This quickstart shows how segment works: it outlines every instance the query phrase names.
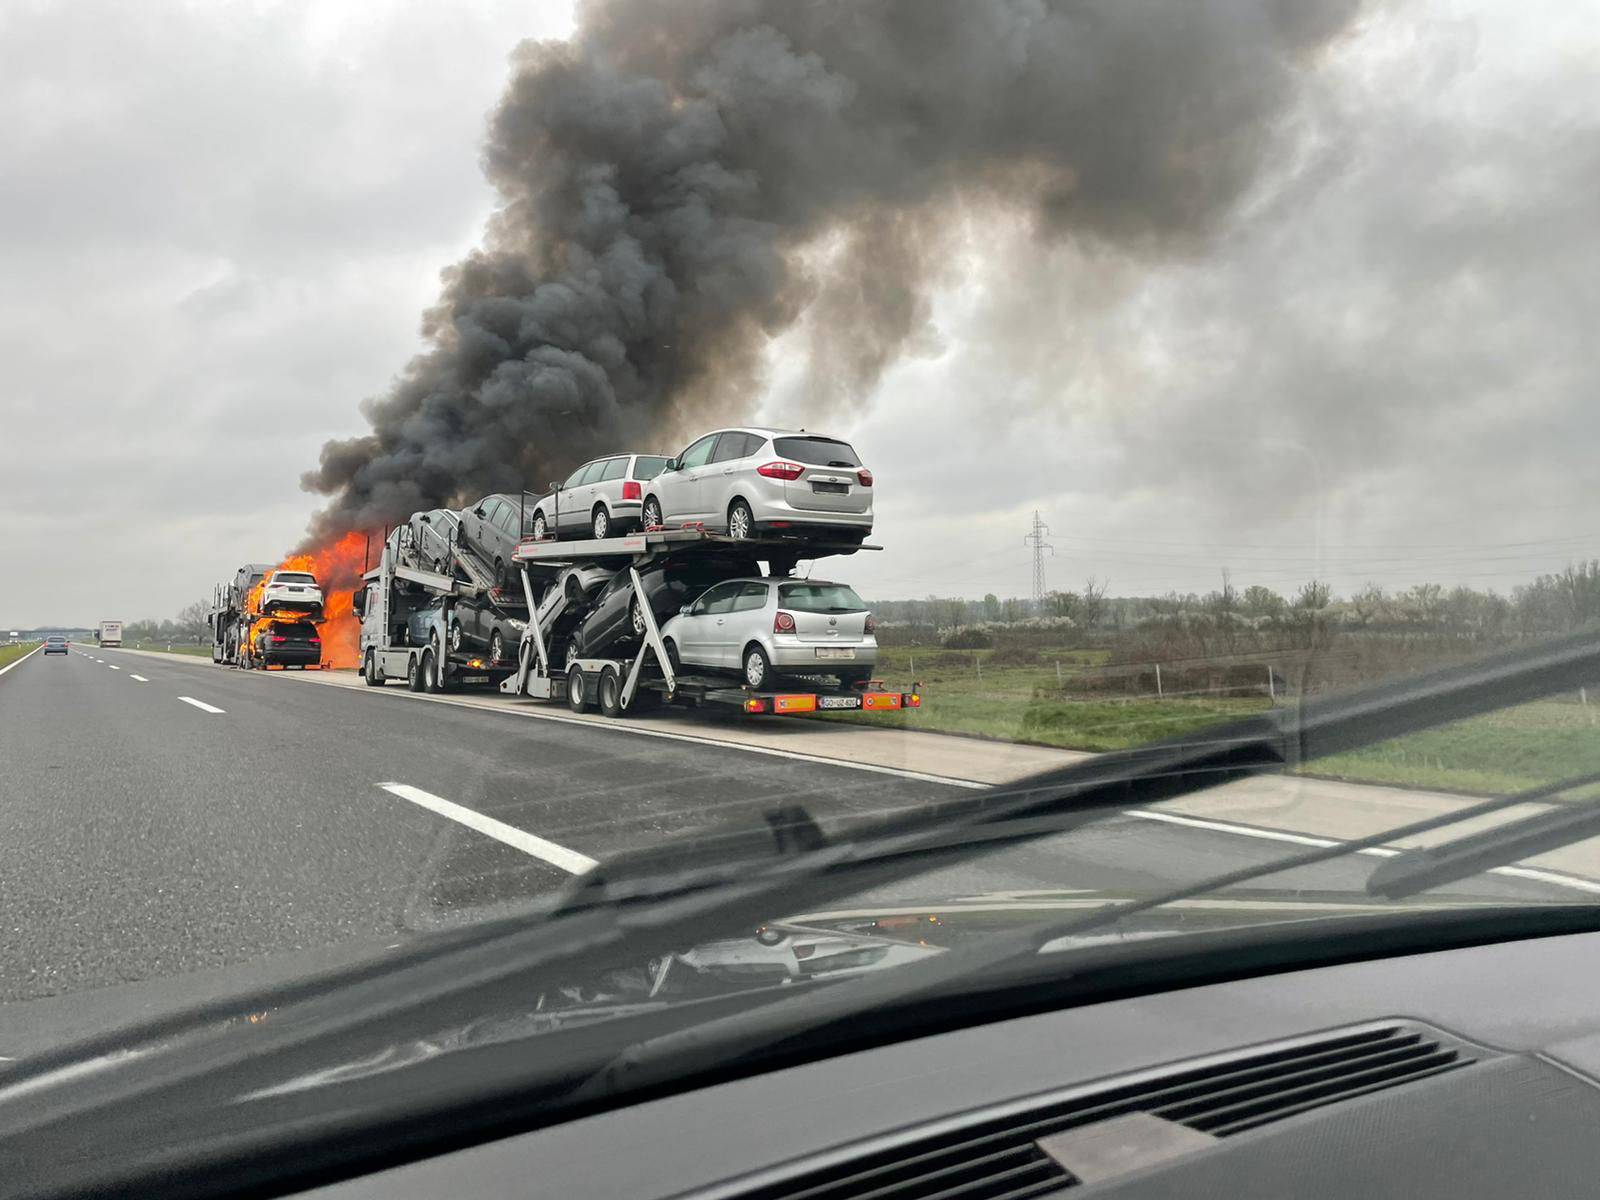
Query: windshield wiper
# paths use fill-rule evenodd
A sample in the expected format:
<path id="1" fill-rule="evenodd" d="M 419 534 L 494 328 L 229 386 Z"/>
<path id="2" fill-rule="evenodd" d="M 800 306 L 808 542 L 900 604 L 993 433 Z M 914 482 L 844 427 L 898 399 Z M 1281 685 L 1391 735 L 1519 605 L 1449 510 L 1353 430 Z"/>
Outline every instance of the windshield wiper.
<path id="1" fill-rule="evenodd" d="M 1566 805 L 1435 846 L 1411 850 L 1381 864 L 1369 877 L 1366 887 L 1369 894 L 1397 900 L 1600 834 L 1600 797 Z M 1593 775 L 1544 790 L 1547 796 L 1600 781 L 1600 776 Z"/>

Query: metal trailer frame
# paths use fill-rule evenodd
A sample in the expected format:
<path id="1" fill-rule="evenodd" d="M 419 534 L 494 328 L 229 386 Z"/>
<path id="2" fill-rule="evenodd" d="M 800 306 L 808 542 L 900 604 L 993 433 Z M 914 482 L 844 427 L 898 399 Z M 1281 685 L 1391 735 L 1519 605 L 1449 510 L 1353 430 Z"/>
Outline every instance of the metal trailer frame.
<path id="1" fill-rule="evenodd" d="M 880 548 L 852 543 L 800 543 L 778 538 L 736 539 L 697 527 L 648 531 L 603 540 L 585 539 L 566 542 L 524 539 L 512 557 L 518 563 L 530 616 L 519 652 L 517 672 L 499 685 L 503 693 L 546 700 L 573 700 L 570 691 L 575 675 L 580 684 L 592 677 L 600 711 L 611 716 L 626 714 L 644 689 L 662 694 L 666 702 L 732 705 L 748 713 L 794 714 L 819 711 L 894 710 L 920 708 L 920 685 L 913 684 L 909 692 L 879 688 L 749 689 L 720 676 L 679 674 L 672 665 L 638 571 L 659 558 L 701 548 L 717 552 L 744 551 L 767 563 L 772 575 L 787 574 L 800 559 L 810 560 Z M 643 640 L 633 656 L 570 659 L 559 674 L 552 670 L 545 626 L 565 614 L 567 600 L 566 577 L 573 569 L 624 559 L 644 629 Z M 536 601 L 532 578 L 535 569 L 554 573 L 543 603 Z M 619 687 L 613 703 L 606 700 L 607 674 L 615 678 Z M 652 658 L 659 676 L 644 675 Z M 587 707 L 589 698 L 580 692 L 579 702 Z"/>
<path id="2" fill-rule="evenodd" d="M 359 669 L 366 673 L 366 655 L 372 654 L 377 685 L 399 677 L 414 691 L 439 692 L 481 675 L 481 682 L 495 683 L 495 676 L 515 671 L 515 665 L 493 665 L 480 656 L 450 649 L 450 623 L 457 601 L 481 598 L 494 607 L 510 607 L 489 573 L 468 548 L 451 539 L 450 550 L 452 569 L 459 569 L 466 578 L 442 574 L 417 564 L 404 526 L 399 526 L 400 536 L 385 536 L 378 565 L 362 574 L 363 587 L 379 582 L 377 613 L 362 612 L 359 640 L 361 659 Z M 429 643 L 420 647 L 392 641 L 393 602 L 396 583 L 401 581 L 416 584 L 431 596 L 445 599 L 431 625 Z M 367 630 L 375 626 L 382 636 L 371 639 Z"/>

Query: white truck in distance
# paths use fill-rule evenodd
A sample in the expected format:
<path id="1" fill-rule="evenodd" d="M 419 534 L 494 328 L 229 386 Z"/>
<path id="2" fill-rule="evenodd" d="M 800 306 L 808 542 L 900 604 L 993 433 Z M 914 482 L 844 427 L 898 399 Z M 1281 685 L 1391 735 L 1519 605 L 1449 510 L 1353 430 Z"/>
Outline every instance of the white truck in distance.
<path id="1" fill-rule="evenodd" d="M 120 646 L 122 641 L 123 625 L 122 621 L 102 621 L 98 623 L 97 640 L 101 646 Z"/>

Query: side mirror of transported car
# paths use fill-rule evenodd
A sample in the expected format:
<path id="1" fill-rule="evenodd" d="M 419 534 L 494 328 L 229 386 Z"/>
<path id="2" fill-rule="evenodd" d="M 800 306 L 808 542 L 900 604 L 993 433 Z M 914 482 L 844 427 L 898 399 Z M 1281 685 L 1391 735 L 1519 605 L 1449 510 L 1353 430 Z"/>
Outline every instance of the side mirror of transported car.
<path id="1" fill-rule="evenodd" d="M 663 466 L 663 471 L 675 471 L 679 470 L 681 465 L 680 460 L 676 455 L 667 459 Z"/>
<path id="2" fill-rule="evenodd" d="M 679 610 L 679 615 L 686 616 L 691 614 L 693 605 L 684 605 Z"/>

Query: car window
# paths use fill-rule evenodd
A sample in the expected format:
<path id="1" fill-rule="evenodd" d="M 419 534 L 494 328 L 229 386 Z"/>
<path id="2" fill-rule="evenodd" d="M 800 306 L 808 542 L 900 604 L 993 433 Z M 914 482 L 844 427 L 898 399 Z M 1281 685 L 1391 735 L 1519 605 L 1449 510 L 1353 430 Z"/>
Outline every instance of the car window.
<path id="1" fill-rule="evenodd" d="M 697 615 L 726 613 L 732 610 L 732 606 L 741 586 L 737 583 L 723 583 L 712 588 L 696 601 L 693 611 Z"/>
<path id="2" fill-rule="evenodd" d="M 627 458 L 616 458 L 605 461 L 602 465 L 602 469 L 598 478 L 602 481 L 610 481 L 620 479 L 625 475 L 628 463 Z"/>
<path id="3" fill-rule="evenodd" d="M 306 573 L 286 572 L 277 572 L 274 577 L 274 581 L 278 583 L 299 584 L 315 584 L 315 578 L 311 575 Z"/>
<path id="4" fill-rule="evenodd" d="M 590 464 L 584 464 L 573 471 L 561 486 L 564 489 L 578 486 L 582 479 Z"/>
<path id="5" fill-rule="evenodd" d="M 492 523 L 496 516 L 501 502 L 497 499 L 487 499 L 478 506 L 482 512 L 482 519 L 486 522 Z"/>
<path id="6" fill-rule="evenodd" d="M 862 611 L 867 607 L 850 586 L 834 583 L 794 583 L 781 585 L 779 591 L 779 607 L 793 611 L 817 613 L 834 613 Z"/>
<path id="7" fill-rule="evenodd" d="M 586 465 L 579 477 L 577 486 L 581 486 L 594 483 L 599 479 L 605 466 L 605 460 L 597 460 Z"/>
<path id="8" fill-rule="evenodd" d="M 705 437 L 692 444 L 683 454 L 681 460 L 681 468 L 691 468 L 705 465 L 711 454 L 718 435 L 714 434 Z"/>
<path id="9" fill-rule="evenodd" d="M 834 439 L 812 436 L 788 436 L 774 439 L 774 451 L 781 457 L 809 465 L 856 467 L 861 465 L 859 457 L 848 443 Z"/>
<path id="10" fill-rule="evenodd" d="M 732 606 L 732 611 L 738 612 L 759 610 L 765 606 L 771 586 L 763 582 L 746 582 L 739 585 Z"/>
<path id="11" fill-rule="evenodd" d="M 752 443 L 762 440 L 753 435 L 736 431 L 731 431 L 720 434 L 710 460 L 712 462 L 723 462 L 743 458 L 753 450 Z"/>
<path id="12" fill-rule="evenodd" d="M 518 507 L 502 501 L 501 508 L 495 519 L 496 525 L 507 533 L 514 533 L 518 523 Z"/>
<path id="13" fill-rule="evenodd" d="M 633 468 L 631 473 L 633 478 L 642 481 L 647 481 L 655 478 L 663 470 L 666 460 L 665 456 L 656 456 L 638 455 L 634 460 Z"/>

